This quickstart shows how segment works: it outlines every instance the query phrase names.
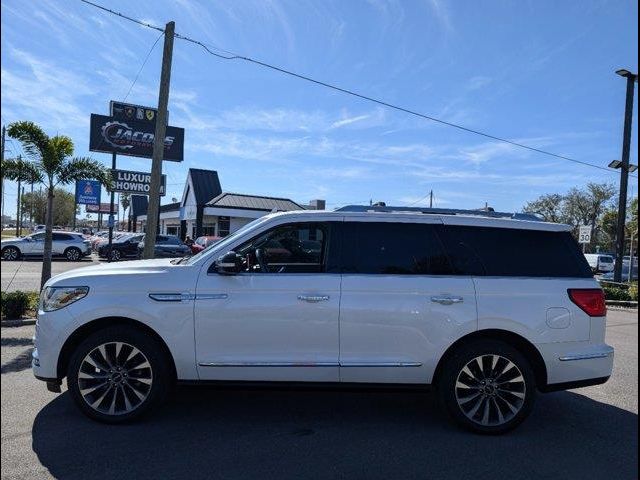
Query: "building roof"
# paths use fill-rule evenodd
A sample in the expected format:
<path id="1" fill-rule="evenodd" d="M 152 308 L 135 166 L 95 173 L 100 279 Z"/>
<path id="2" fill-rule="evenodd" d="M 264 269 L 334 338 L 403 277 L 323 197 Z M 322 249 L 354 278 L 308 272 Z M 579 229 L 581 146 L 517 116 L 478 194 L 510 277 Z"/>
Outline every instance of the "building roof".
<path id="1" fill-rule="evenodd" d="M 162 205 L 161 205 L 159 209 L 160 213 L 172 211 L 181 209 L 180 208 L 181 204 L 180 202 L 176 202 L 168 204 Z"/>
<path id="2" fill-rule="evenodd" d="M 206 203 L 207 207 L 229 208 L 268 211 L 283 211 L 304 210 L 303 207 L 289 199 L 283 198 L 270 197 L 233 193 L 225 192 L 216 196 Z"/>
<path id="3" fill-rule="evenodd" d="M 213 170 L 190 168 L 188 174 L 191 178 L 191 183 L 193 187 L 193 191 L 197 205 L 204 205 L 211 199 L 221 194 L 222 191 L 217 172 Z"/>
<path id="4" fill-rule="evenodd" d="M 131 203 L 130 216 L 137 217 L 142 215 L 146 215 L 148 206 L 148 197 L 145 195 L 131 195 Z"/>

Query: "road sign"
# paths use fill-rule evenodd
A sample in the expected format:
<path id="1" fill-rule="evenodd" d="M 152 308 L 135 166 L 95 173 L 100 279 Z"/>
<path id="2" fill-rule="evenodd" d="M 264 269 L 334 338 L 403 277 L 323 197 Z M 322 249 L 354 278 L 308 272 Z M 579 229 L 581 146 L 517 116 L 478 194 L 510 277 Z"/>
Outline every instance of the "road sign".
<path id="1" fill-rule="evenodd" d="M 119 120 L 114 117 L 91 114 L 89 151 L 112 153 L 139 157 L 152 158 L 155 132 L 155 122 L 134 119 L 128 120 Z M 183 160 L 184 140 L 184 129 L 167 125 L 164 143 L 164 160 L 179 162 Z"/>
<path id="2" fill-rule="evenodd" d="M 115 226 L 115 222 L 114 215 L 109 215 L 108 220 L 108 226 L 109 228 L 113 228 Z"/>
<path id="3" fill-rule="evenodd" d="M 119 192 L 145 195 L 149 194 L 151 179 L 151 173 L 123 170 L 112 170 L 112 179 L 113 177 L 112 191 Z M 161 180 L 160 193 L 161 197 L 165 195 L 166 187 L 166 175 L 162 175 Z"/>
<path id="4" fill-rule="evenodd" d="M 99 181 L 91 180 L 78 180 L 76 183 L 75 196 L 76 200 L 76 204 L 95 205 L 100 204 L 101 194 L 101 185 Z"/>
<path id="5" fill-rule="evenodd" d="M 579 231 L 579 240 L 578 238 L 579 243 L 583 244 L 587 244 L 591 243 L 591 235 L 592 231 L 591 226 L 580 226 Z"/>

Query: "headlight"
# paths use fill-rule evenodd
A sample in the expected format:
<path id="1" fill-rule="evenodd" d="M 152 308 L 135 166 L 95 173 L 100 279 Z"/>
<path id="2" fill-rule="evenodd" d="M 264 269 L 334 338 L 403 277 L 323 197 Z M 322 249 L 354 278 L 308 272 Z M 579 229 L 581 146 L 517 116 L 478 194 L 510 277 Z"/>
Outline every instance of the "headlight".
<path id="1" fill-rule="evenodd" d="M 43 293 L 42 300 L 42 309 L 47 312 L 54 311 L 65 307 L 81 299 L 87 295 L 90 287 L 46 287 Z"/>

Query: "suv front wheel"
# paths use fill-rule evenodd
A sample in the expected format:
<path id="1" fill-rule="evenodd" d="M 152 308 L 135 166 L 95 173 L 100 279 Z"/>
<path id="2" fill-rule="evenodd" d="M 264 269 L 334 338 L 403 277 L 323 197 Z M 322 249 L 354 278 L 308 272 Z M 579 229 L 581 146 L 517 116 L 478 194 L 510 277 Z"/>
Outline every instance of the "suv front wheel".
<path id="1" fill-rule="evenodd" d="M 67 375 L 68 388 L 75 402 L 83 412 L 92 419 L 107 423 L 121 423 L 135 419 L 143 414 L 165 397 L 172 380 L 169 364 L 161 346 L 155 340 L 134 327 L 119 325 L 100 330 L 92 334 L 79 345 L 73 355 L 69 364 Z"/>
<path id="2" fill-rule="evenodd" d="M 516 349 L 504 342 L 493 340 L 479 340 L 462 346 L 450 357 L 446 360 L 438 386 L 439 399 L 442 405 L 457 423 L 474 432 L 486 434 L 499 434 L 504 433 L 516 427 L 528 416 L 533 406 L 536 390 L 533 372 L 527 359 Z"/>

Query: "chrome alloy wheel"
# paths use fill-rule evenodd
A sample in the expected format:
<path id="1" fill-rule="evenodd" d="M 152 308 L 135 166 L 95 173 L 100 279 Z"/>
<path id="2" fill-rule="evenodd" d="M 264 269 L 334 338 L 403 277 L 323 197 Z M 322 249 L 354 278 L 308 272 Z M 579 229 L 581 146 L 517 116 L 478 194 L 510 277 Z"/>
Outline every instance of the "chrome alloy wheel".
<path id="1" fill-rule="evenodd" d="M 153 379 L 153 374 L 151 365 L 146 356 L 138 348 L 123 342 L 109 342 L 98 346 L 88 353 L 82 361 L 78 375 L 78 385 L 81 396 L 90 407 L 101 413 L 109 415 L 120 415 L 130 413 L 142 404 L 147 398 L 151 390 Z"/>
<path id="2" fill-rule="evenodd" d="M 476 423 L 483 426 L 496 426 L 504 424 L 513 419 L 523 407 L 526 395 L 526 386 L 524 376 L 518 367 L 511 361 L 499 355 L 489 354 L 479 356 L 473 359 L 464 366 L 458 375 L 455 386 L 455 394 L 458 406 L 467 418 Z"/>

